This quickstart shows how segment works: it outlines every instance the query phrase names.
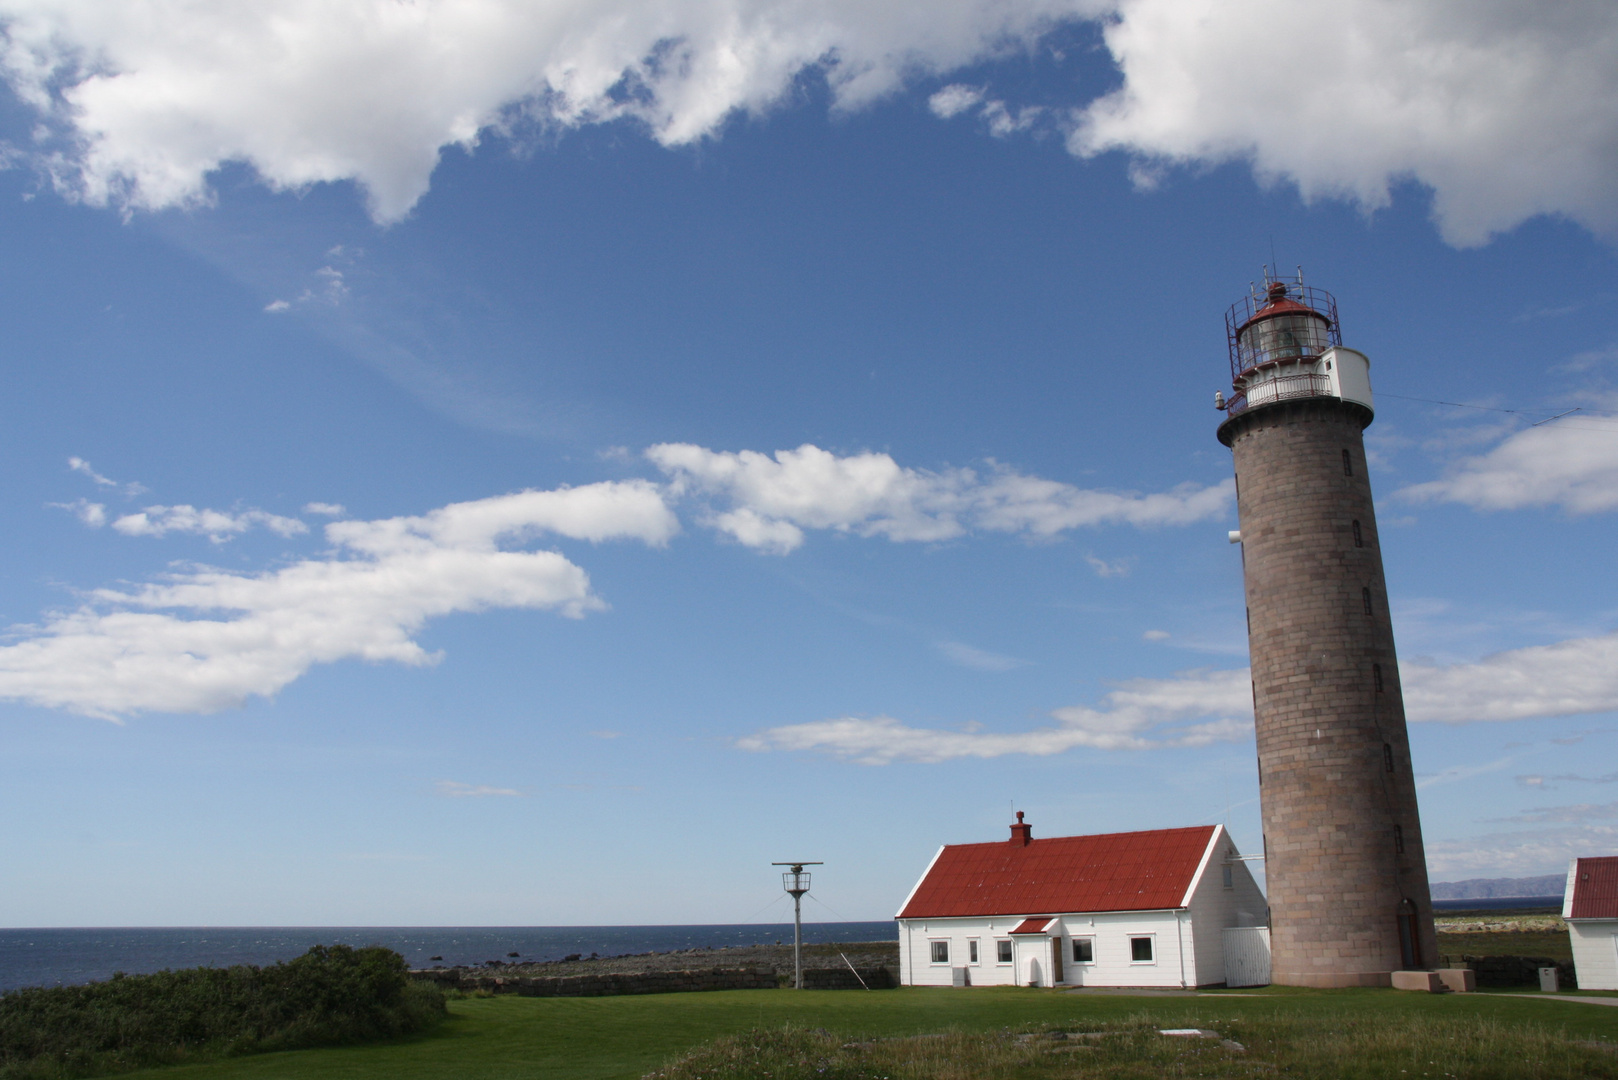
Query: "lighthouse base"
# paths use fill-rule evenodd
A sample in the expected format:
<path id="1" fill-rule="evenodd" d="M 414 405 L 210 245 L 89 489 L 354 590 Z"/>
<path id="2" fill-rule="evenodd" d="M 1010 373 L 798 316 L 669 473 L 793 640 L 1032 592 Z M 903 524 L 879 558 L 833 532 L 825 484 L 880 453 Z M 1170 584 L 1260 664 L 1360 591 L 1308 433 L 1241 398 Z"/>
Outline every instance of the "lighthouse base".
<path id="1" fill-rule="evenodd" d="M 1315 988 L 1388 987 L 1393 984 L 1393 971 L 1354 972 L 1330 972 L 1324 971 L 1290 972 L 1272 971 L 1271 984 Z"/>

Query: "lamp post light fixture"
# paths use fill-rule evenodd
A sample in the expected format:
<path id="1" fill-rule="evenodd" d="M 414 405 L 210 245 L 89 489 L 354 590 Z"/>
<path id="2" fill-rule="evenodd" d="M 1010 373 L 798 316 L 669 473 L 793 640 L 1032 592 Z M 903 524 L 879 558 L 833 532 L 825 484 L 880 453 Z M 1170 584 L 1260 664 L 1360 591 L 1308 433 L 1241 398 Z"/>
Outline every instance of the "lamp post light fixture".
<path id="1" fill-rule="evenodd" d="M 795 862 L 776 862 L 771 865 L 790 867 L 782 875 L 784 890 L 794 898 L 794 989 L 802 989 L 801 930 L 801 897 L 810 890 L 811 874 L 804 870 L 804 866 L 823 865 L 823 862 L 797 861 Z"/>

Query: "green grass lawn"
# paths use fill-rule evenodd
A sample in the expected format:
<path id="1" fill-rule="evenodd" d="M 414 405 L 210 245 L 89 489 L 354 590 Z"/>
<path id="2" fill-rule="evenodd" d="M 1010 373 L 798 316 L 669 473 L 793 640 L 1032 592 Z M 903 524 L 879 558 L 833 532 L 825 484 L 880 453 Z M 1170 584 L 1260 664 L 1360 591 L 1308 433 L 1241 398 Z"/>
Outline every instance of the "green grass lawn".
<path id="1" fill-rule="evenodd" d="M 893 991 L 741 991 L 568 999 L 499 997 L 451 1001 L 451 1018 L 430 1035 L 388 1045 L 278 1053 L 124 1075 L 179 1080 L 422 1078 L 589 1080 L 641 1077 L 672 1058 L 718 1036 L 791 1024 L 828 1030 L 839 1036 L 888 1036 L 950 1030 L 984 1030 L 1039 1024 L 1098 1027 L 1146 1014 L 1163 1026 L 1211 1026 L 1248 1017 L 1398 1017 L 1418 1012 L 1439 1018 L 1483 1018 L 1564 1031 L 1578 1038 L 1618 1042 L 1618 1008 L 1487 995 L 1430 995 L 1381 990 L 1306 991 L 1271 988 L 1240 995 L 1234 992 L 1187 998 L 1102 997 L 1010 988 L 908 989 Z"/>

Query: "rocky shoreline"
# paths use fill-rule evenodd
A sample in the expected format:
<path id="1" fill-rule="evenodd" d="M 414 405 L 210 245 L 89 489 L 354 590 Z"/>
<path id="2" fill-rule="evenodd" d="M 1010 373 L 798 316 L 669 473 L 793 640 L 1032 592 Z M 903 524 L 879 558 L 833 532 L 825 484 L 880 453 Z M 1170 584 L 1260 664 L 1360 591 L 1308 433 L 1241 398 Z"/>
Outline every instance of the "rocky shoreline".
<path id="1" fill-rule="evenodd" d="M 452 967 L 439 964 L 417 973 L 442 977 L 454 972 L 460 977 L 539 978 L 666 973 L 693 971 L 769 969 L 779 977 L 793 973 L 793 950 L 790 944 L 695 949 L 610 956 L 572 956 L 557 960 L 530 962 L 518 958 Z M 806 970 L 847 969 L 843 956 L 859 971 L 882 968 L 898 973 L 898 944 L 895 940 L 874 942 L 824 943 L 803 946 L 803 962 Z"/>

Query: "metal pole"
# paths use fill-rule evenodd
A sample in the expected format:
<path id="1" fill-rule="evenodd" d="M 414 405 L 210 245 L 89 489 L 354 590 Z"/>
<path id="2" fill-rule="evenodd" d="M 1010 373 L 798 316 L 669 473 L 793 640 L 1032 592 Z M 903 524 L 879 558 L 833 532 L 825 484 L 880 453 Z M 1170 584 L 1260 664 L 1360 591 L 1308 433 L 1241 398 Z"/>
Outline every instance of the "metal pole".
<path id="1" fill-rule="evenodd" d="M 809 875 L 804 872 L 804 867 L 810 865 L 823 865 L 818 862 L 775 863 L 774 865 L 790 867 L 789 871 L 783 873 L 783 885 L 794 901 L 794 989 L 802 989 L 801 926 L 801 896 L 809 890 Z"/>
<path id="2" fill-rule="evenodd" d="M 801 939 L 801 893 L 794 892 L 794 957 L 795 973 L 794 988 L 802 990 Z"/>

